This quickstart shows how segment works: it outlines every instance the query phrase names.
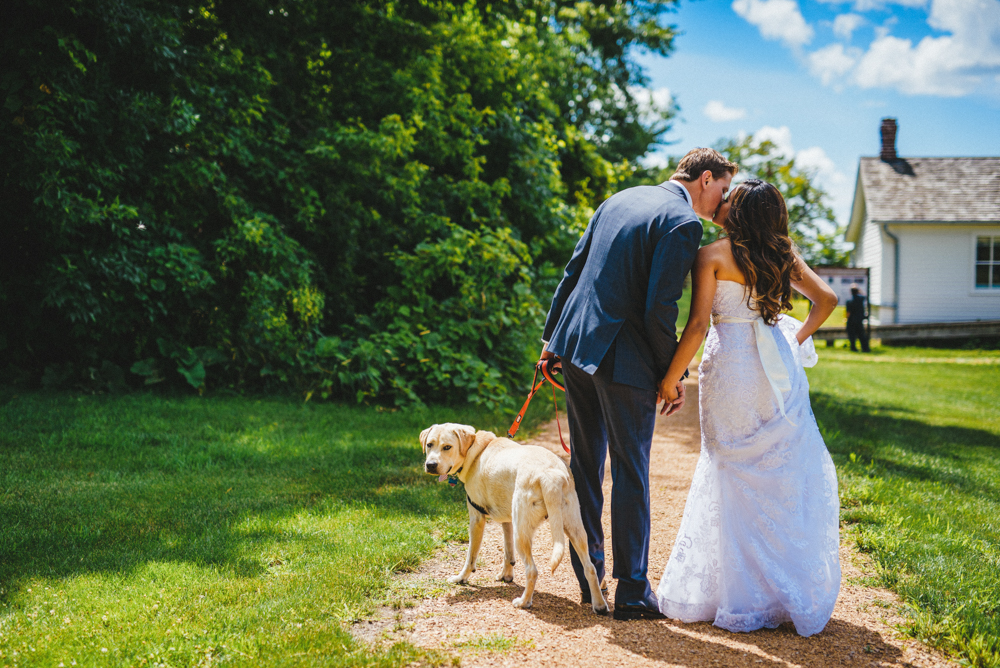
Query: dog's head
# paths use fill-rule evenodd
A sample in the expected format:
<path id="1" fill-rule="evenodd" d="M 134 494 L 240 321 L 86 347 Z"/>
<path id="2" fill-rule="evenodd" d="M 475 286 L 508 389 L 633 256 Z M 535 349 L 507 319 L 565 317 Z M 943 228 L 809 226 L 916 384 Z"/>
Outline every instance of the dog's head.
<path id="1" fill-rule="evenodd" d="M 425 471 L 429 474 L 438 475 L 442 477 L 457 472 L 462 466 L 469 449 L 475 440 L 476 432 L 475 428 L 470 426 L 452 423 L 436 424 L 422 431 L 420 435 L 420 440 L 425 456 Z"/>

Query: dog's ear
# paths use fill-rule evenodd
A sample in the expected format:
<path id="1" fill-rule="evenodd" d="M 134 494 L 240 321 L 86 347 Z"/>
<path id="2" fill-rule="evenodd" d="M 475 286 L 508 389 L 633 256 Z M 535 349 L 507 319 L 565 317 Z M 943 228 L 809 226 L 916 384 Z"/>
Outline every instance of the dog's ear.
<path id="1" fill-rule="evenodd" d="M 476 434 L 477 433 L 474 427 L 467 425 L 458 425 L 455 431 L 456 435 L 459 439 L 460 443 L 460 454 L 464 457 L 468 452 L 471 445 L 475 442 Z"/>
<path id="2" fill-rule="evenodd" d="M 435 424 L 428 428 L 423 430 L 420 434 L 419 439 L 422 447 L 422 451 L 426 454 L 427 449 L 426 445 L 428 436 L 431 430 L 438 425 Z"/>

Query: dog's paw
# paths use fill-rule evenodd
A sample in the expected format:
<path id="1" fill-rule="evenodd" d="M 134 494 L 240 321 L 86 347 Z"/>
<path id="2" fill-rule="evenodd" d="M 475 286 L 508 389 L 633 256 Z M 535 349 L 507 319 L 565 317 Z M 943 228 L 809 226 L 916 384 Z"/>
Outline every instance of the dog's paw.
<path id="1" fill-rule="evenodd" d="M 468 577 L 462 574 L 452 576 L 447 579 L 449 583 L 456 584 L 466 584 L 468 581 Z"/>
<path id="2" fill-rule="evenodd" d="M 523 609 L 530 608 L 532 604 L 531 599 L 527 600 L 523 597 L 519 597 L 511 601 L 514 607 Z"/>
<path id="3" fill-rule="evenodd" d="M 514 578 L 512 573 L 502 572 L 496 576 L 496 581 L 500 582 L 513 583 Z"/>

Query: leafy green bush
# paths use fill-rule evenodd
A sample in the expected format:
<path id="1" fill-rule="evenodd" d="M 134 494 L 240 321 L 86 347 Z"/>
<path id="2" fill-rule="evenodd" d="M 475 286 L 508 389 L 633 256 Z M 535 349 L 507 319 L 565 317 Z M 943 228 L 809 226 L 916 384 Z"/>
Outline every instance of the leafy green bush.
<path id="1" fill-rule="evenodd" d="M 542 310 L 530 291 L 548 292 L 553 268 L 563 265 L 595 205 L 634 173 L 632 163 L 664 129 L 672 111 L 640 105 L 641 71 L 628 56 L 633 45 L 667 53 L 673 33 L 656 20 L 673 2 L 459 3 L 418 0 L 210 4 L 145 0 L 25 0 L 0 26 L 0 156 L 6 167 L 0 202 L 12 222 L 0 250 L 0 296 L 7 316 L 0 326 L 1 361 L 53 386 L 74 384 L 97 391 L 165 381 L 183 387 L 290 388 L 307 396 L 349 396 L 372 401 L 464 400 L 501 404 L 528 371 L 526 350 L 535 348 Z"/>
<path id="2" fill-rule="evenodd" d="M 351 339 L 323 338 L 317 344 L 316 355 L 336 361 L 336 385 L 354 388 L 359 398 L 389 394 L 398 403 L 426 398 L 445 402 L 466 401 L 494 408 L 507 403 L 509 383 L 519 377 L 530 363 L 527 352 L 537 347 L 536 324 L 543 311 L 531 291 L 530 257 L 524 244 L 516 240 L 509 229 L 491 230 L 485 227 L 474 233 L 452 225 L 452 234 L 439 242 L 419 244 L 413 253 L 393 252 L 392 257 L 404 280 L 388 290 L 388 296 L 377 304 L 372 315 L 360 318 Z"/>

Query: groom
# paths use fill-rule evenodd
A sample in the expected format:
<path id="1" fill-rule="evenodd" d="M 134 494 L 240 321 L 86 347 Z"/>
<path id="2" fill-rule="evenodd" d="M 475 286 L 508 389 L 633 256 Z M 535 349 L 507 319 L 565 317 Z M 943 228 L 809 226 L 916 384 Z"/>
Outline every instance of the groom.
<path id="1" fill-rule="evenodd" d="M 571 446 L 571 467 L 587 533 L 590 557 L 604 582 L 603 483 L 605 459 L 610 450 L 612 481 L 611 517 L 614 576 L 617 580 L 614 619 L 662 619 L 646 576 L 650 535 L 649 460 L 660 383 L 676 383 L 681 397 L 672 404 L 665 403 L 661 413 L 672 414 L 684 404 L 682 380 L 664 378 L 677 344 L 675 325 L 685 277 L 690 270 L 704 230 L 698 217 L 713 218 L 738 168 L 713 149 L 698 148 L 684 156 L 670 180 L 660 185 L 629 188 L 612 196 L 599 207 L 577 245 L 552 300 L 544 328 L 542 360 L 555 356 L 561 359 L 566 390 Z M 570 550 L 585 604 L 590 602 L 589 590 L 579 558 Z"/>

